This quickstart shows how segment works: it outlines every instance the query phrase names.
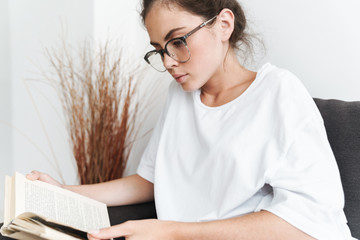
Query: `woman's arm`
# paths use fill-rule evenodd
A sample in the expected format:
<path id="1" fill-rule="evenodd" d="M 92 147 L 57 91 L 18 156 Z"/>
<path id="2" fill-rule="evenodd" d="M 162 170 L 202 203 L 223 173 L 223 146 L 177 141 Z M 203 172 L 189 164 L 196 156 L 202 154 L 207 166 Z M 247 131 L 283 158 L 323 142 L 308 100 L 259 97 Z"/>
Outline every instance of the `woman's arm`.
<path id="1" fill-rule="evenodd" d="M 82 185 L 64 186 L 64 188 L 107 204 L 109 206 L 116 206 L 132 204 L 140 203 L 150 201 L 154 199 L 154 188 L 152 183 L 148 181 L 136 174 L 130 176 L 106 182 L 97 184 L 86 185 Z"/>
<path id="2" fill-rule="evenodd" d="M 111 181 L 97 184 L 81 185 L 63 185 L 59 183 L 48 175 L 37 171 L 34 171 L 26 176 L 31 180 L 38 180 L 46 182 L 80 194 L 91 198 L 104 203 L 110 206 L 115 206 L 133 204 L 150 201 L 154 199 L 154 191 L 153 184 L 136 174 L 134 175 Z"/>
<path id="3" fill-rule="evenodd" d="M 126 237 L 127 239 L 148 240 L 155 239 L 180 240 L 185 239 L 189 240 L 193 239 L 200 240 L 221 240 L 225 239 L 232 240 L 248 240 L 252 239 L 263 240 L 306 240 L 315 239 L 296 228 L 279 217 L 267 211 L 258 212 L 230 219 L 195 223 L 186 223 L 166 221 L 152 220 L 130 221 L 122 224 L 92 232 L 88 236 L 90 240 L 105 239 L 116 237 Z"/>
<path id="4" fill-rule="evenodd" d="M 305 233 L 290 224 L 281 218 L 270 212 L 266 211 L 262 211 L 245 215 L 240 217 L 229 219 L 210 222 L 196 223 L 182 223 L 179 227 L 179 239 L 234 239 L 253 239 L 280 240 L 285 239 L 300 240 L 314 239 Z"/>

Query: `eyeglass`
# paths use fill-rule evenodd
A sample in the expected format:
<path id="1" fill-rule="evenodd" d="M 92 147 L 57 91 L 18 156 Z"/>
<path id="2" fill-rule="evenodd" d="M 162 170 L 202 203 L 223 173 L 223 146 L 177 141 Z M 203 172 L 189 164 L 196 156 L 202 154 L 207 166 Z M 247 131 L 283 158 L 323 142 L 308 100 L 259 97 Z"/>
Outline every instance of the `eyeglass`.
<path id="1" fill-rule="evenodd" d="M 165 45 L 164 49 L 158 50 L 153 50 L 146 53 L 144 57 L 145 61 L 149 64 L 156 70 L 165 73 L 166 69 L 163 63 L 165 53 L 170 57 L 176 61 L 181 63 L 185 63 L 190 59 L 191 55 L 189 50 L 187 46 L 186 39 L 194 33 L 205 26 L 212 21 L 217 17 L 217 15 L 204 22 L 182 37 L 174 38 L 168 41 Z"/>

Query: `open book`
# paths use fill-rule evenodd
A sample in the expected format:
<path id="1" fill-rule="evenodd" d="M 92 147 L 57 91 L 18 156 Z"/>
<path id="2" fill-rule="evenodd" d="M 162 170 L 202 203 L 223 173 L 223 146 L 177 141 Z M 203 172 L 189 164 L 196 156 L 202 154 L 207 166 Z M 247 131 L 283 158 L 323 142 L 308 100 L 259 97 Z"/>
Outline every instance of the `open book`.
<path id="1" fill-rule="evenodd" d="M 0 231 L 2 235 L 17 239 L 27 239 L 31 240 L 46 239 L 59 239 L 63 240 L 82 239 L 87 239 L 87 231 L 110 226 L 107 208 L 105 204 L 64 189 L 39 181 L 31 181 L 18 173 L 11 177 L 6 176 L 5 183 L 4 220 L 4 224 Z"/>

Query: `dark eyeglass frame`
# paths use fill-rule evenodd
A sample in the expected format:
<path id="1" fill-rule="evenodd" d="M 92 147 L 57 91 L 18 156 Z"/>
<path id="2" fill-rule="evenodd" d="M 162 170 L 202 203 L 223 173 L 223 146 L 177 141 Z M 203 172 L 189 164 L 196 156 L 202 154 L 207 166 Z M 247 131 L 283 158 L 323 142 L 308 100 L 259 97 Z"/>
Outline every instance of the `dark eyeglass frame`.
<path id="1" fill-rule="evenodd" d="M 186 39 L 199 30 L 214 20 L 218 15 L 217 15 L 204 22 L 192 30 L 188 33 L 181 37 L 174 38 L 169 40 L 165 45 L 164 49 L 150 51 L 145 54 L 144 59 L 147 63 L 151 65 L 151 64 L 148 58 L 155 53 L 156 53 L 160 54 L 163 59 L 165 53 L 170 57 L 176 61 L 181 63 L 185 63 L 186 62 L 190 59 L 191 55 L 189 49 L 189 57 L 187 60 L 183 61 L 181 61 L 174 59 L 168 51 L 167 48 L 168 44 L 172 42 L 173 41 L 179 40 L 183 42 L 186 47 L 187 47 L 187 44 Z"/>

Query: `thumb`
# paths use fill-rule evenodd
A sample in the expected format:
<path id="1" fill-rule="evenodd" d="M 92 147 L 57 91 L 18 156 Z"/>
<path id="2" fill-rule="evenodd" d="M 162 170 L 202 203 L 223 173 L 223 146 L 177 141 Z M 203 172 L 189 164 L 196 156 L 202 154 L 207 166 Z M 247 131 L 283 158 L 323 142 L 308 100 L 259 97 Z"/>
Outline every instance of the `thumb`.
<path id="1" fill-rule="evenodd" d="M 30 180 L 39 180 L 40 176 L 40 172 L 33 170 L 35 171 L 33 171 L 30 173 L 26 175 L 26 178 Z"/>
<path id="2" fill-rule="evenodd" d="M 125 232 L 124 224 L 121 224 L 106 228 L 105 228 L 98 230 L 92 230 L 88 231 L 88 236 L 89 240 L 102 239 L 109 239 L 117 237 L 124 237 L 128 235 L 130 235 L 129 234 Z"/>
<path id="3" fill-rule="evenodd" d="M 30 173 L 26 175 L 26 178 L 30 180 L 37 180 L 45 182 L 59 187 L 63 187 L 63 185 L 58 182 L 52 178 L 52 177 L 47 174 L 37 171 L 36 172 L 35 170 Z"/>

